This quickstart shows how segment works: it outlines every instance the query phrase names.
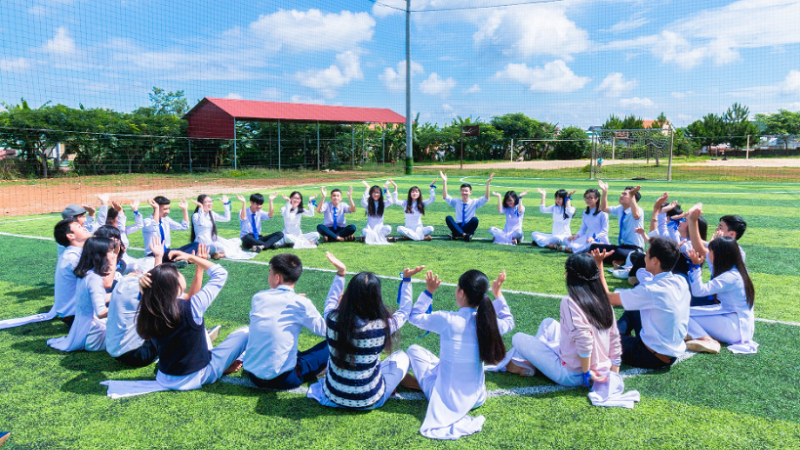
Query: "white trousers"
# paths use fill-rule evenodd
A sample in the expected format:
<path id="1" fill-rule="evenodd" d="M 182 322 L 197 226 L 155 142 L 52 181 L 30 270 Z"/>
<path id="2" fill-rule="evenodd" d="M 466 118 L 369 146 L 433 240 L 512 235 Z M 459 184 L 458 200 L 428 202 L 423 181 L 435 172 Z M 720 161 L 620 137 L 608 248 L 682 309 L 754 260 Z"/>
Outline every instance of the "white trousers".
<path id="1" fill-rule="evenodd" d="M 320 234 L 316 232 L 311 232 L 298 235 L 286 235 L 278 242 L 278 246 L 294 245 L 294 248 L 315 248 L 320 237 Z"/>
<path id="2" fill-rule="evenodd" d="M 562 361 L 558 352 L 560 335 L 560 323 L 552 318 L 547 318 L 542 321 L 535 337 L 522 333 L 515 334 L 512 339 L 512 343 L 516 351 L 546 376 L 559 385 L 574 387 L 583 385 L 582 374 L 568 370 L 562 365 Z"/>
<path id="3" fill-rule="evenodd" d="M 570 242 L 567 238 L 564 238 L 562 242 L 567 247 L 571 249 L 573 253 L 580 253 L 585 251 L 589 249 L 594 242 L 588 244 L 586 241 L 590 236 L 578 236 L 575 240 Z"/>
<path id="4" fill-rule="evenodd" d="M 381 227 L 372 228 L 368 226 L 362 229 L 362 235 L 365 239 L 365 243 L 369 245 L 390 245 L 386 238 L 390 234 L 392 230 L 391 226 L 385 225 L 379 226 Z"/>
<path id="5" fill-rule="evenodd" d="M 519 242 L 523 239 L 523 234 L 521 230 L 514 230 L 507 232 L 503 230 L 496 227 L 490 227 L 488 231 L 494 237 L 494 241 L 496 244 L 507 245 L 515 245 L 511 242 L 515 239 Z"/>
<path id="6" fill-rule="evenodd" d="M 370 409 L 375 409 L 381 407 L 392 395 L 397 387 L 408 372 L 410 365 L 408 355 L 402 351 L 397 351 L 390 355 L 380 363 L 380 371 L 384 381 L 385 390 L 382 398 L 374 405 Z M 316 400 L 323 406 L 336 407 L 342 407 L 331 401 L 325 394 L 323 387 L 326 378 L 323 378 L 310 386 L 306 397 Z"/>
<path id="7" fill-rule="evenodd" d="M 397 230 L 399 234 L 409 239 L 416 241 L 422 241 L 424 237 L 432 234 L 434 230 L 434 226 L 421 226 L 414 229 L 408 228 L 404 226 L 398 226 Z"/>
<path id="8" fill-rule="evenodd" d="M 560 242 L 569 236 L 558 236 L 551 234 L 539 232 L 532 232 L 531 234 L 532 240 L 537 246 L 541 247 L 545 247 L 549 245 L 556 245 L 562 243 Z"/>
<path id="9" fill-rule="evenodd" d="M 739 343 L 742 340 L 739 328 L 738 316 L 734 313 L 725 313 L 727 314 L 700 316 L 690 316 L 689 321 L 689 329 L 688 333 L 693 339 L 697 339 L 705 337 L 710 337 L 718 341 L 729 344 Z"/>

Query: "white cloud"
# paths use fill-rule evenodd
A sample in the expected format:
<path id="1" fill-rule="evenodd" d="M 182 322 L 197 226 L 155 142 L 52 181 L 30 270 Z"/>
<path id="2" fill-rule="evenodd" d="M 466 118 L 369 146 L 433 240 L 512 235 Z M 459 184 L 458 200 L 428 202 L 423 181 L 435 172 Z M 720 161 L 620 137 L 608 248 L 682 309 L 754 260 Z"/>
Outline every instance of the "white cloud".
<path id="1" fill-rule="evenodd" d="M 243 99 L 242 95 L 238 93 L 230 93 L 224 98 L 229 99 L 235 99 L 239 100 Z"/>
<path id="2" fill-rule="evenodd" d="M 615 71 L 607 76 L 595 90 L 599 92 L 605 92 L 605 97 L 619 97 L 623 94 L 635 88 L 638 84 L 635 79 L 630 80 L 626 80 L 623 74 Z"/>
<path id="3" fill-rule="evenodd" d="M 451 105 L 447 104 L 443 104 L 442 107 L 443 110 L 447 112 L 453 112 L 454 110 L 454 109 Z"/>
<path id="4" fill-rule="evenodd" d="M 485 42 L 502 45 L 508 45 L 512 51 L 524 57 L 539 55 L 550 55 L 569 61 L 572 55 L 586 51 L 590 44 L 588 32 L 580 28 L 566 16 L 565 8 L 560 6 L 535 5 L 510 8 L 502 8 L 484 11 L 474 16 L 479 28 L 473 35 L 474 44 L 479 45 Z"/>
<path id="5" fill-rule="evenodd" d="M 606 30 L 600 30 L 603 31 L 613 32 L 615 33 L 631 31 L 647 24 L 651 21 L 645 18 L 637 18 L 635 19 L 624 20 L 615 24 L 610 28 Z"/>
<path id="6" fill-rule="evenodd" d="M 287 10 L 280 10 L 272 14 L 262 15 L 254 22 L 249 25 L 249 30 L 254 36 L 263 40 L 265 46 L 274 50 L 279 50 L 283 48 L 296 52 L 323 51 L 336 51 L 340 52 L 350 50 L 361 42 L 371 41 L 376 23 L 369 13 L 364 12 L 356 13 L 345 11 L 338 13 L 325 13 L 316 9 L 311 9 L 307 11 Z"/>
<path id="7" fill-rule="evenodd" d="M 795 103 L 791 103 L 786 109 L 790 111 L 800 112 L 800 102 L 793 102 Z"/>
<path id="8" fill-rule="evenodd" d="M 673 98 L 678 99 L 682 99 L 686 97 L 695 94 L 691 91 L 687 91 L 685 92 L 671 92 L 670 96 Z"/>
<path id="9" fill-rule="evenodd" d="M 430 74 L 428 78 L 420 83 L 420 91 L 425 94 L 432 95 L 440 95 L 445 96 L 456 86 L 457 82 L 451 77 L 444 79 L 440 78 L 435 72 Z"/>
<path id="10" fill-rule="evenodd" d="M 296 77 L 301 85 L 318 90 L 325 98 L 334 98 L 337 94 L 337 89 L 349 83 L 353 80 L 363 79 L 363 75 L 360 64 L 360 59 L 357 53 L 353 51 L 348 51 L 336 55 L 336 62 L 328 68 L 319 70 L 314 69 L 297 73 Z"/>
<path id="11" fill-rule="evenodd" d="M 374 2 L 372 13 L 375 17 L 381 18 L 397 14 L 402 14 L 406 8 L 406 0 L 382 0 Z"/>
<path id="12" fill-rule="evenodd" d="M 29 60 L 25 58 L 21 57 L 13 58 L 4 59 L 0 60 L 0 72 L 9 72 L 16 73 L 23 72 L 30 68 L 31 64 Z"/>
<path id="13" fill-rule="evenodd" d="M 404 60 L 397 64 L 397 70 L 390 67 L 386 67 L 383 72 L 378 78 L 383 81 L 387 89 L 398 92 L 405 90 L 406 68 L 406 61 Z M 413 80 L 415 74 L 420 74 L 424 73 L 424 69 L 422 65 L 412 60 L 410 65 L 411 67 L 411 76 Z"/>
<path id="14" fill-rule="evenodd" d="M 481 89 L 479 85 L 478 84 L 475 84 L 464 92 L 469 94 L 472 93 L 477 93 L 481 92 Z"/>
<path id="15" fill-rule="evenodd" d="M 309 97 L 305 96 L 297 95 L 292 95 L 289 100 L 293 103 L 317 104 L 325 104 L 325 100 L 323 99 Z"/>
<path id="16" fill-rule="evenodd" d="M 790 94 L 800 95 L 800 71 L 796 70 L 791 70 L 784 81 L 782 87 L 783 92 Z"/>
<path id="17" fill-rule="evenodd" d="M 654 106 L 654 103 L 648 98 L 644 98 L 635 97 L 627 99 L 620 99 L 620 106 L 627 108 L 635 108 L 633 109 L 642 108 L 650 108 Z"/>
<path id="18" fill-rule="evenodd" d="M 590 80 L 590 78 L 578 76 L 569 68 L 563 60 L 556 60 L 547 63 L 542 67 L 529 68 L 526 63 L 518 64 L 509 64 L 502 70 L 495 74 L 495 78 L 512 80 L 525 85 L 530 85 L 530 90 L 536 92 L 573 92 L 583 88 Z"/>
<path id="19" fill-rule="evenodd" d="M 45 52 L 55 55 L 70 56 L 77 54 L 77 50 L 75 42 L 69 35 L 67 28 L 62 26 L 57 29 L 54 38 L 46 42 L 43 48 Z"/>
<path id="20" fill-rule="evenodd" d="M 260 94 L 263 98 L 270 99 L 278 99 L 282 97 L 283 97 L 283 92 L 278 89 L 274 87 L 270 87 L 262 90 L 261 90 Z"/>

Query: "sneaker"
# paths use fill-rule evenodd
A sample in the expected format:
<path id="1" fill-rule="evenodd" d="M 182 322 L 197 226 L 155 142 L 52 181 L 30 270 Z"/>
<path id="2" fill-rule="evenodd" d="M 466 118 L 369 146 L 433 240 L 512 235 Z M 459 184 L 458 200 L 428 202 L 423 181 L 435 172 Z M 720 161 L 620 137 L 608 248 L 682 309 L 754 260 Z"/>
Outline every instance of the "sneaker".
<path id="1" fill-rule="evenodd" d="M 466 234 L 463 236 L 463 240 L 466 242 L 470 242 L 472 238 L 472 235 Z"/>
<path id="2" fill-rule="evenodd" d="M 222 326 L 218 325 L 207 331 L 208 336 L 211 341 L 214 342 L 219 336 L 220 331 Z"/>
<path id="3" fill-rule="evenodd" d="M 620 279 L 626 279 L 630 278 L 629 274 L 629 270 L 623 269 L 616 269 L 611 272 L 614 277 Z"/>
<path id="4" fill-rule="evenodd" d="M 686 346 L 687 350 L 698 353 L 705 353 L 716 354 L 720 352 L 721 346 L 719 342 L 715 340 L 697 339 L 686 342 Z"/>
<path id="5" fill-rule="evenodd" d="M 454 240 L 456 239 L 455 235 L 451 233 L 451 234 L 448 235 L 448 236 L 450 240 Z"/>

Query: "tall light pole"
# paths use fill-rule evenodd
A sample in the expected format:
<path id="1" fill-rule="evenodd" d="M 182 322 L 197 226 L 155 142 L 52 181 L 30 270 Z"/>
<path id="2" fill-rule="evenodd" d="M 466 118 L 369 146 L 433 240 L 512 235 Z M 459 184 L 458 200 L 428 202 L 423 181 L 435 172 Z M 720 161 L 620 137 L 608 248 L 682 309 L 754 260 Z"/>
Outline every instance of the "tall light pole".
<path id="1" fill-rule="evenodd" d="M 406 160 L 405 173 L 409 175 L 413 174 L 413 131 L 411 114 L 411 62 L 410 39 L 410 17 L 411 12 L 410 7 L 411 0 L 406 0 Z"/>

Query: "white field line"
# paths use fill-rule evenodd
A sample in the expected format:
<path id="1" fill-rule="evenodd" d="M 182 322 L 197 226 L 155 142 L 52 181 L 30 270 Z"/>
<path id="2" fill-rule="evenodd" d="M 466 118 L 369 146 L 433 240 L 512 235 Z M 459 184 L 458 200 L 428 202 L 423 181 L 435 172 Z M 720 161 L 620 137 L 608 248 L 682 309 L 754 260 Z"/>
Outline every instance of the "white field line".
<path id="1" fill-rule="evenodd" d="M 549 298 L 560 299 L 564 297 L 564 295 L 541 293 L 525 291 L 511 290 L 506 289 L 504 292 L 521 295 Z M 49 241 L 54 241 L 54 239 L 45 237 L 24 235 L 10 233 L 4 232 L 0 232 L 0 236 L 4 236 Z M 783 321 L 760 318 L 755 318 L 756 321 L 767 323 L 794 326 L 800 326 L 798 322 Z M 247 260 L 233 260 L 225 259 L 226 261 L 259 265 L 266 266 L 270 265 L 266 262 Z M 304 267 L 304 270 L 314 271 L 328 273 L 335 273 L 336 271 L 332 269 L 307 267 Z M 383 275 L 377 275 L 379 278 L 400 281 L 400 277 L 387 276 Z M 129 250 L 144 251 L 144 248 L 130 247 Z M 455 283 L 440 283 L 445 286 L 456 287 Z M 415 283 L 424 283 L 424 280 L 416 279 L 411 280 Z M 346 273 L 354 276 L 357 272 L 348 272 Z"/>
<path id="2" fill-rule="evenodd" d="M 39 217 L 35 218 L 30 218 L 26 219 L 12 220 L 0 221 L 0 225 L 11 223 L 23 222 L 41 220 L 50 219 L 54 219 L 54 217 Z"/>

